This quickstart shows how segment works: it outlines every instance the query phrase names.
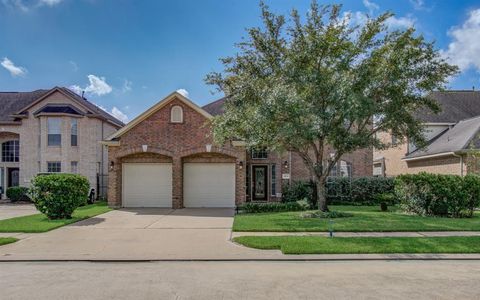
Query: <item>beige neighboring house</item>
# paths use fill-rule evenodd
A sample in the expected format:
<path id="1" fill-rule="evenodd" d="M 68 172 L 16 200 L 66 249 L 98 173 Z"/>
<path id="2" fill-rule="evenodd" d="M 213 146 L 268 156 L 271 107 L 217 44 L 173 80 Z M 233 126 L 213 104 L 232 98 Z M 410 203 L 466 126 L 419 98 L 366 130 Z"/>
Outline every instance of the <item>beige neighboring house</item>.
<path id="1" fill-rule="evenodd" d="M 437 115 L 430 111 L 422 111 L 417 113 L 416 117 L 423 121 L 425 138 L 428 142 L 425 148 L 419 149 L 412 141 L 408 140 L 404 143 L 397 143 L 396 138 L 389 133 L 380 133 L 380 138 L 385 142 L 396 144 L 396 147 L 385 150 L 374 150 L 373 175 L 378 176 L 393 176 L 402 174 L 418 173 L 424 171 L 430 173 L 464 175 L 473 172 L 478 172 L 478 152 L 480 148 L 479 132 L 480 128 L 480 91 L 452 91 L 434 92 L 430 95 L 437 101 L 441 108 L 441 112 Z"/>
<path id="2" fill-rule="evenodd" d="M 87 177 L 92 188 L 99 190 L 100 196 L 105 196 L 108 167 L 108 156 L 106 147 L 98 143 L 123 126 L 123 123 L 84 98 L 66 88 L 59 87 L 48 90 L 38 90 L 30 92 L 0 92 L 0 142 L 2 151 L 0 165 L 0 185 L 2 189 L 3 197 L 7 188 L 13 186 L 29 186 L 33 177 L 40 173 L 52 173 L 57 172 L 78 173 Z"/>

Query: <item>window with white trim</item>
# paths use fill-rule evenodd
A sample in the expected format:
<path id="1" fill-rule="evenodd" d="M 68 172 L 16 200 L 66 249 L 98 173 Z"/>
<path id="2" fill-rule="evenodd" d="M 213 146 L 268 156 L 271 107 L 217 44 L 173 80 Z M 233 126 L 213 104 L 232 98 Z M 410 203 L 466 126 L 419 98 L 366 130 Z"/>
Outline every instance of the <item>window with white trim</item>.
<path id="1" fill-rule="evenodd" d="M 272 196 L 276 196 L 276 164 L 272 164 L 271 167 L 271 194 Z"/>
<path id="2" fill-rule="evenodd" d="M 62 119 L 60 118 L 48 118 L 47 121 L 48 141 L 48 146 L 60 146 L 61 144 L 61 123 Z"/>
<path id="3" fill-rule="evenodd" d="M 78 162 L 76 161 L 71 161 L 71 173 L 75 174 L 78 173 Z"/>
<path id="4" fill-rule="evenodd" d="M 17 140 L 10 140 L 12 141 L 7 141 L 3 143 L 2 144 L 2 161 L 5 162 L 19 162 L 19 141 Z"/>
<path id="5" fill-rule="evenodd" d="M 47 162 L 47 172 L 52 173 L 57 173 L 61 172 L 61 162 L 57 161 L 52 161 L 54 162 Z"/>
<path id="6" fill-rule="evenodd" d="M 183 121 L 183 110 L 181 106 L 176 105 L 171 108 L 171 122 L 174 123 L 182 123 Z"/>
<path id="7" fill-rule="evenodd" d="M 268 157 L 268 152 L 266 148 L 264 147 L 260 148 L 255 148 L 251 149 L 251 158 L 254 159 L 267 159 Z"/>
<path id="8" fill-rule="evenodd" d="M 78 146 L 78 122 L 76 118 L 72 118 L 71 121 L 71 146 Z"/>

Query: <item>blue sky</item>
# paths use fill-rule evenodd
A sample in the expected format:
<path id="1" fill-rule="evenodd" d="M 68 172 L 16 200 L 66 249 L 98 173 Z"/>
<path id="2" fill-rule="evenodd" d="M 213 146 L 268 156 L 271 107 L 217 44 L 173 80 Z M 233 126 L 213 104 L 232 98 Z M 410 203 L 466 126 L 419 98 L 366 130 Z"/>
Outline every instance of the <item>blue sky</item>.
<path id="1" fill-rule="evenodd" d="M 260 25 L 258 0 L 183 0 L 175 1 L 145 0 L 141 1 L 109 0 L 0 0 L 0 91 L 25 91 L 56 86 L 76 87 L 86 91 L 89 99 L 120 117 L 131 119 L 174 90 L 182 89 L 188 92 L 188 97 L 201 106 L 222 96 L 210 93 L 215 89 L 202 81 L 209 71 L 222 71 L 218 58 L 235 54 L 234 43 L 239 41 L 245 34 L 245 28 Z M 354 21 L 361 22 L 366 14 L 377 15 L 387 9 L 397 14 L 389 23 L 393 28 L 413 25 L 430 40 L 435 40 L 437 47 L 454 63 L 461 67 L 462 73 L 451 81 L 450 87 L 456 89 L 480 88 L 480 5 L 479 1 L 431 0 L 400 0 L 396 1 L 358 0 L 354 1 L 320 1 L 320 3 L 341 3 Z M 286 14 L 294 7 L 304 14 L 310 5 L 310 1 L 289 0 L 266 0 L 273 12 Z"/>

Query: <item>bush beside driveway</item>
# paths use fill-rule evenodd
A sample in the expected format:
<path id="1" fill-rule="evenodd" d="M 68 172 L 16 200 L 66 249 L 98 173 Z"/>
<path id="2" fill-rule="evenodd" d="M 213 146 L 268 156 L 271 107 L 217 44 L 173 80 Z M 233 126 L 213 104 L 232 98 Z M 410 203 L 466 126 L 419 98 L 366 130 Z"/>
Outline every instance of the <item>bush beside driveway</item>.
<path id="1" fill-rule="evenodd" d="M 107 212 L 111 210 L 105 202 L 101 202 L 77 208 L 70 219 L 63 219 L 51 220 L 42 214 L 37 214 L 12 218 L 3 220 L 0 220 L 0 232 L 14 232 L 35 233 L 39 233 L 48 231 L 92 217 Z"/>

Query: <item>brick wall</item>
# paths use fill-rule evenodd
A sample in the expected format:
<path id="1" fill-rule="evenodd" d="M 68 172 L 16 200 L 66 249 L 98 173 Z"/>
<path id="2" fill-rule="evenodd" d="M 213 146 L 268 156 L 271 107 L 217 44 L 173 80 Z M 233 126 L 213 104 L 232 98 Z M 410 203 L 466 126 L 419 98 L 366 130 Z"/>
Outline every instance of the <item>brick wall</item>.
<path id="1" fill-rule="evenodd" d="M 413 174 L 421 172 L 426 172 L 431 173 L 442 174 L 461 175 L 462 173 L 461 162 L 459 157 L 449 156 L 434 158 L 411 161 L 407 162 L 408 170 L 408 174 Z"/>
<path id="2" fill-rule="evenodd" d="M 234 147 L 229 144 L 221 146 L 212 146 L 211 152 L 207 152 L 206 145 L 213 144 L 210 125 L 207 118 L 180 100 L 175 98 L 164 106 L 121 136 L 119 140 L 120 146 L 109 147 L 109 161 L 114 162 L 114 170 L 109 171 L 109 205 L 117 207 L 122 205 L 121 184 L 121 176 L 122 164 L 125 158 L 134 159 L 139 159 L 143 162 L 154 162 L 160 159 L 167 159 L 172 162 L 172 194 L 172 207 L 177 208 L 183 207 L 183 163 L 188 162 L 236 162 L 235 176 L 236 180 L 236 204 L 243 203 L 245 199 L 245 169 L 240 167 L 238 162 L 246 160 L 244 147 Z M 177 105 L 183 108 L 183 123 L 170 123 L 170 109 Z M 147 154 L 143 154 L 142 144 L 148 146 Z"/>

